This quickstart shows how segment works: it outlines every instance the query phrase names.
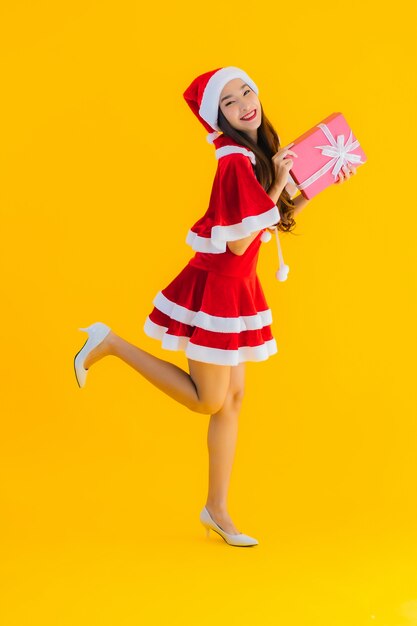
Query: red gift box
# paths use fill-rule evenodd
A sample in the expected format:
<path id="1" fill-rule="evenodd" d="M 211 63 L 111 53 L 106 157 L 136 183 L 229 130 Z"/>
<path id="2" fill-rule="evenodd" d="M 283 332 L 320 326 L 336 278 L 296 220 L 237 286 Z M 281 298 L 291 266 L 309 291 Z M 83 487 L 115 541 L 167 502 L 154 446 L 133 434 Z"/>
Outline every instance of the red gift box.
<path id="1" fill-rule="evenodd" d="M 296 186 L 306 199 L 310 199 L 338 180 L 342 166 L 350 163 L 356 167 L 365 163 L 367 158 L 358 141 L 353 134 L 342 113 L 337 112 L 330 115 L 321 122 L 296 139 L 290 149 L 299 156 L 293 158 L 293 165 L 289 174 L 288 181 Z"/>

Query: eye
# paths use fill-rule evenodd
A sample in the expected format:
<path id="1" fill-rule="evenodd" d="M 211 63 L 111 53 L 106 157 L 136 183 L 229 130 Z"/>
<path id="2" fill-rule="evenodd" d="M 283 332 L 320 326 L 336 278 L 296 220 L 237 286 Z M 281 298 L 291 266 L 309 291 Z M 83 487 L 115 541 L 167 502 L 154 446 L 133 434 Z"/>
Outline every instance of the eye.
<path id="1" fill-rule="evenodd" d="M 248 89 L 246 90 L 245 90 L 243 95 L 245 95 L 247 93 L 251 91 L 252 90 Z M 224 106 L 228 107 L 227 106 L 233 102 L 234 101 L 230 101 Z"/>

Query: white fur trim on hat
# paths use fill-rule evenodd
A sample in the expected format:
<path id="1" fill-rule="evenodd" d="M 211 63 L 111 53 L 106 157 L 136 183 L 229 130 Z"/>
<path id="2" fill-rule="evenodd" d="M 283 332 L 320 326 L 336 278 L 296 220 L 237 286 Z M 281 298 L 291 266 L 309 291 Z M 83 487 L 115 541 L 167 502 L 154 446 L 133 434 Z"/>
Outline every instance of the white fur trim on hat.
<path id="1" fill-rule="evenodd" d="M 199 115 L 213 128 L 218 131 L 221 130 L 217 124 L 218 116 L 218 111 L 220 95 L 223 88 L 229 81 L 236 78 L 240 78 L 251 87 L 254 92 L 258 95 L 258 87 L 242 69 L 232 66 L 228 66 L 219 70 L 210 77 L 204 90 L 199 111 Z"/>

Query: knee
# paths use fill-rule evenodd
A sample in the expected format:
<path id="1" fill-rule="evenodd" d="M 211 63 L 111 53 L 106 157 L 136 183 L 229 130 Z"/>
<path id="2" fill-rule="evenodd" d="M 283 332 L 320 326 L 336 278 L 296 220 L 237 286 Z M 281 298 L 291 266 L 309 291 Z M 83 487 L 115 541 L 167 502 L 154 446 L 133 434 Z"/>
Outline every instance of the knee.
<path id="1" fill-rule="evenodd" d="M 238 389 L 233 391 L 230 395 L 230 401 L 232 409 L 236 410 L 240 410 L 243 401 L 244 395 L 244 388 L 240 388 Z"/>
<path id="2" fill-rule="evenodd" d="M 189 408 L 195 412 L 204 414 L 209 415 L 216 413 L 221 409 L 225 402 L 225 398 L 222 397 L 218 394 L 206 394 L 205 396 L 201 396 L 196 399 Z"/>
<path id="3" fill-rule="evenodd" d="M 242 388 L 233 390 L 229 390 L 224 398 L 219 397 L 203 398 L 199 399 L 191 408 L 195 412 L 196 412 L 208 415 L 212 415 L 218 413 L 221 409 L 226 407 L 230 411 L 237 412 L 240 410 L 244 395 L 244 389 Z"/>
<path id="4" fill-rule="evenodd" d="M 235 415 L 239 413 L 241 408 L 242 403 L 244 396 L 244 389 L 242 388 L 233 390 L 229 390 L 221 408 L 225 410 L 226 414 L 230 415 Z"/>
<path id="5" fill-rule="evenodd" d="M 224 404 L 224 401 L 214 399 L 212 400 L 205 400 L 207 401 L 201 400 L 199 401 L 192 407 L 195 412 L 201 413 L 207 415 L 211 415 L 216 413 L 220 411 Z"/>

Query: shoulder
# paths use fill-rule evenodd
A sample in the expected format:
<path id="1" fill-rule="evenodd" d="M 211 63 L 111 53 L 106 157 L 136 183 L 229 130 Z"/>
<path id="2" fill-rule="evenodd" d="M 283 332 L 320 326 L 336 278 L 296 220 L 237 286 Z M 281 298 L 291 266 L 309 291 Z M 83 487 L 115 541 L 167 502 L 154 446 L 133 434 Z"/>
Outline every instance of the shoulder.
<path id="1" fill-rule="evenodd" d="M 248 156 L 242 153 L 230 153 L 219 158 L 218 163 L 218 173 L 223 178 L 234 177 L 256 178 L 255 172 L 255 168 Z"/>
<path id="2" fill-rule="evenodd" d="M 214 141 L 215 151 L 215 155 L 222 167 L 227 164 L 232 166 L 236 164 L 239 165 L 250 163 L 255 167 L 256 159 L 254 152 L 233 140 L 225 135 L 222 135 Z"/>

